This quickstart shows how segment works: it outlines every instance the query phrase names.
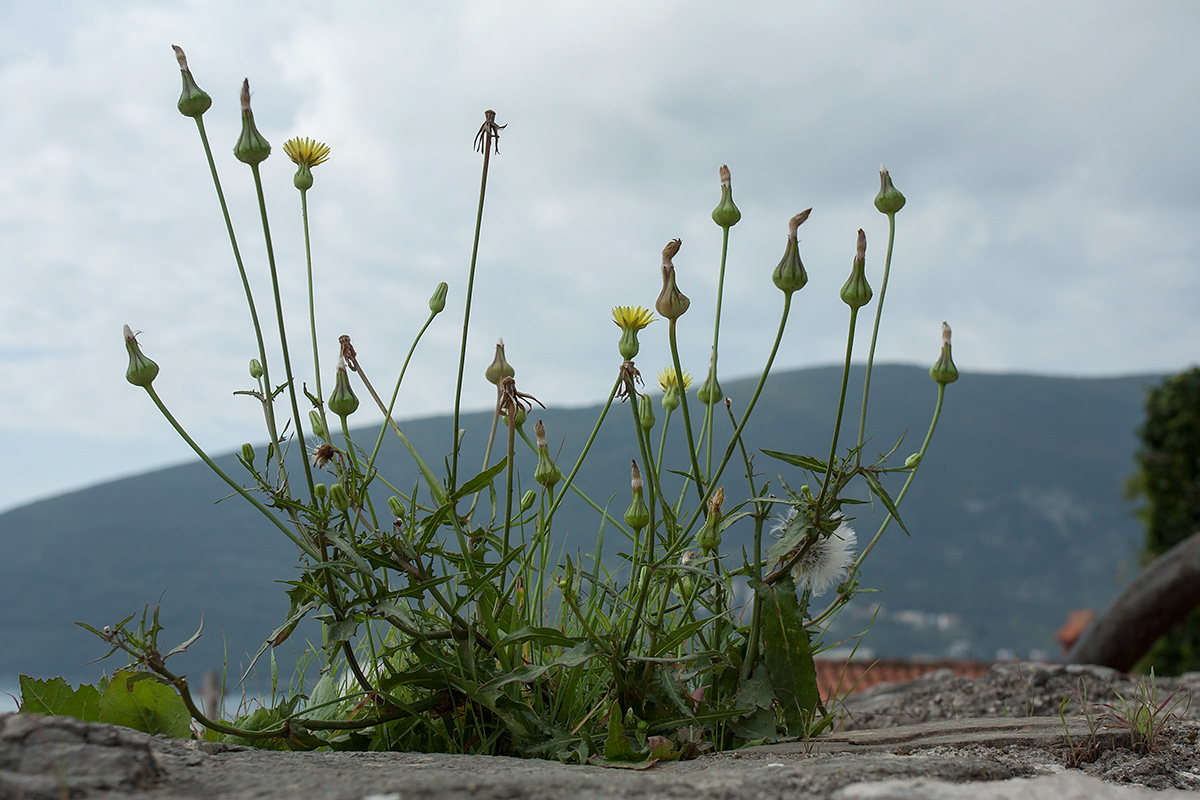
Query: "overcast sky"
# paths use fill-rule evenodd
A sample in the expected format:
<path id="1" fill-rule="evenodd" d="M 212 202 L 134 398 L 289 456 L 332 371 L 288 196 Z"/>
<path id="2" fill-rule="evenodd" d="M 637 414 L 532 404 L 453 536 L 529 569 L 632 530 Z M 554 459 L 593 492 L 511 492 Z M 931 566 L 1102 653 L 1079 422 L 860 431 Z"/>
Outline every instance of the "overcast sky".
<path id="1" fill-rule="evenodd" d="M 275 149 L 262 168 L 298 373 L 310 383 L 298 196 L 282 143 L 297 134 L 327 142 L 333 150 L 309 194 L 325 378 L 329 383 L 339 334 L 349 333 L 375 383 L 396 374 L 438 281 L 450 282 L 450 299 L 409 370 L 400 416 L 450 410 L 481 161 L 471 142 L 487 108 L 506 126 L 490 175 L 468 358 L 466 404 L 480 409 L 494 396 L 481 377 L 497 337 L 504 337 L 520 386 L 553 406 L 602 400 L 619 366 L 611 307 L 653 304 L 660 287 L 659 252 L 668 239 L 682 237 L 678 282 L 693 304 L 681 324 L 685 368 L 704 374 L 710 341 L 721 231 L 708 217 L 719 198 L 717 168 L 728 163 L 743 221 L 732 230 L 723 317 L 721 377 L 754 374 L 766 357 L 782 301 L 769 276 L 783 252 L 788 217 L 812 206 L 800 243 L 811 281 L 800 294 L 778 364 L 787 369 L 841 361 L 847 312 L 836 296 L 849 271 L 857 227 L 867 229 L 869 275 L 878 289 L 888 225 L 872 205 L 882 161 L 905 195 L 879 351 L 882 361 L 927 364 L 936 358 L 942 319 L 951 322 L 960 370 L 1096 376 L 1186 369 L 1200 359 L 1200 151 L 1197 147 L 1200 6 L 1192 2 L 659 2 L 114 2 L 11 1 L 0 6 L 0 376 L 0 415 L 10 447 L 0 507 L 188 458 L 142 391 L 125 383 L 124 323 L 163 369 L 154 386 L 196 438 L 215 453 L 264 437 L 255 403 L 231 392 L 251 387 L 245 364 L 256 352 L 245 303 L 194 123 L 175 110 L 181 81 L 170 45 L 183 46 L 197 81 L 215 100 L 205 118 L 261 312 L 271 307 L 250 171 L 230 155 L 239 130 L 238 89 L 248 76 L 258 125 Z M 666 363 L 665 322 L 644 331 L 639 367 L 650 376 Z"/>

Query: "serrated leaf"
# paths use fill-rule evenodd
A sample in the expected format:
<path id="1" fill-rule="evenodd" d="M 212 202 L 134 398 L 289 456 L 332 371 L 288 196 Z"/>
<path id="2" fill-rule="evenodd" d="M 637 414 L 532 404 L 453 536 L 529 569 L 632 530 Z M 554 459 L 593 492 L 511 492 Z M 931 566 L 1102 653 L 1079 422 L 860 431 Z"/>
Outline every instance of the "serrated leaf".
<path id="1" fill-rule="evenodd" d="M 804 543 L 809 536 L 811 529 L 810 525 L 801 523 L 789 525 L 780 539 L 770 546 L 766 555 L 768 564 L 775 564 L 788 556 Z"/>
<path id="2" fill-rule="evenodd" d="M 171 687 L 145 674 L 118 673 L 112 680 L 104 693 L 100 696 L 98 721 L 122 726 L 145 732 L 152 735 L 163 734 L 171 738 L 191 738 L 190 718 L 187 708 L 179 694 Z"/>
<path id="3" fill-rule="evenodd" d="M 760 584 L 757 589 L 762 609 L 762 626 L 763 660 L 774 694 L 791 736 L 801 736 L 817 717 L 820 700 L 809 634 L 803 623 L 804 608 L 799 604 L 794 584 L 790 576 L 786 574 L 773 585 Z"/>
<path id="4" fill-rule="evenodd" d="M 73 717 L 89 722 L 99 721 L 99 692 L 95 686 L 83 684 L 77 689 L 73 689 L 62 677 L 40 680 L 24 675 L 19 675 L 21 693 L 20 710 L 24 713 L 32 713 Z"/>

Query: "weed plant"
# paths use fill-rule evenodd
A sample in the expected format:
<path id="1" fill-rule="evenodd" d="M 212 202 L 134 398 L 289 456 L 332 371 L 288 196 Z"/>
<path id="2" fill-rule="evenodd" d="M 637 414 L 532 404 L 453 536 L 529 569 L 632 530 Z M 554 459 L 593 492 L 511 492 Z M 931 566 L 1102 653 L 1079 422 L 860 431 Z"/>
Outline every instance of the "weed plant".
<path id="1" fill-rule="evenodd" d="M 859 569 L 898 511 L 936 428 L 946 386 L 957 378 L 945 323 L 940 357 L 930 372 L 937 388 L 932 420 L 920 448 L 899 465 L 888 465 L 899 444 L 874 460 L 863 458 L 871 371 L 891 265 L 896 216 L 906 201 L 884 168 L 875 207 L 888 217 L 889 237 L 878 296 L 865 277 L 866 238 L 860 229 L 850 275 L 839 294 L 849 313 L 841 391 L 828 452 L 818 456 L 762 450 L 790 473 L 764 481 L 742 436 L 778 353 L 796 294 L 808 282 L 796 235 L 811 209 L 791 218 L 783 257 L 770 277 L 781 292 L 778 329 L 747 407 L 735 410 L 716 381 L 729 234 L 742 215 L 733 201 L 729 169 L 720 167 L 720 202 L 711 216 L 723 233 L 709 371 L 694 395 L 677 347 L 690 303 L 674 262 L 682 243 L 674 238 L 661 252 L 662 291 L 653 306 L 665 324 L 672 360 L 659 374 L 661 420 L 636 364 L 640 334 L 656 317 L 639 304 L 613 309 L 622 360 L 590 437 L 574 464 L 556 464 L 539 421 L 529 437 L 529 413 L 543 402 L 518 384 L 501 343 L 484 375 L 496 388 L 495 414 L 480 471 L 464 464 L 459 420 L 487 177 L 503 128 L 489 110 L 474 140 L 483 162 L 474 243 L 466 283 L 453 416 L 444 462 L 416 452 L 393 414 L 411 355 L 446 303 L 448 285 L 439 283 L 392 390 L 381 394 L 366 376 L 367 361 L 343 335 L 331 385 L 322 383 L 307 202 L 315 168 L 328 159 L 329 147 L 305 137 L 287 141 L 304 224 L 311 364 L 301 364 L 283 317 L 278 274 L 259 166 L 272 150 L 255 126 L 247 81 L 241 95 L 243 129 L 233 153 L 250 171 L 261 214 L 274 325 L 260 315 L 202 119 L 212 100 L 196 85 L 182 51 L 176 48 L 184 88 L 177 107 L 198 126 L 257 340 L 246 395 L 260 403 L 269 441 L 264 454 L 243 445 L 240 480 L 223 472 L 189 435 L 153 386 L 158 370 L 127 325 L 128 382 L 140 387 L 199 457 L 297 547 L 299 577 L 289 583 L 290 612 L 254 658 L 283 643 L 306 616 L 322 623 L 323 643 L 307 657 L 320 668 L 315 684 L 299 680 L 267 706 L 231 719 L 212 719 L 200 711 L 185 680 L 167 662 L 196 638 L 162 655 L 156 613 L 92 631 L 132 663 L 106 686 L 147 682 L 167 688 L 207 737 L 279 748 L 385 749 L 520 755 L 609 764 L 643 764 L 753 743 L 811 739 L 833 721 L 818 691 L 813 656 L 823 647 L 822 630 L 860 589 Z M 575 479 L 601 425 L 627 426 L 631 467 L 630 502 L 623 516 L 613 515 Z M 591 558 L 565 556 L 554 536 L 556 514 L 569 493 L 596 509 L 599 535 Z M 876 299 L 856 442 L 839 442 L 859 315 Z M 386 436 L 398 437 L 420 471 L 417 487 L 395 485 L 375 467 Z M 855 491 L 882 504 L 890 516 L 860 551 L 846 509 Z M 385 422 L 373 439 L 355 440 L 348 424 L 361 394 L 382 411 Z M 752 552 L 731 552 L 721 538 L 734 523 L 752 527 Z M 601 558 L 605 535 L 619 538 L 622 567 L 609 573 Z M 667 448 L 667 427 L 683 425 L 683 452 Z M 299 472 L 284 459 L 289 446 L 305 452 Z M 747 602 L 734 601 L 739 582 L 751 589 Z M 268 344 L 279 347 L 282 363 L 268 362 Z M 311 369 L 313 392 L 301 380 L 301 369 Z M 822 606 L 816 599 L 832 588 L 836 595 Z M 904 481 L 894 497 L 883 484 Z"/>

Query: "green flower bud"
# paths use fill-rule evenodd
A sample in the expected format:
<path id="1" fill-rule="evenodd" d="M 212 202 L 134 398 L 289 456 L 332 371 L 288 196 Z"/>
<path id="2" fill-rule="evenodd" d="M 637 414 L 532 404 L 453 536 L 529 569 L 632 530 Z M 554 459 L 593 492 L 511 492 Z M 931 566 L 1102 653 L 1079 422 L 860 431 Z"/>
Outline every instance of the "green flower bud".
<path id="1" fill-rule="evenodd" d="M 942 349 L 938 360 L 929 372 L 931 378 L 940 385 L 944 385 L 955 382 L 958 378 L 958 372 L 953 362 L 951 352 L 951 329 L 947 323 L 943 321 L 942 330 Z"/>
<path id="2" fill-rule="evenodd" d="M 676 594 L 681 600 L 685 600 L 692 595 L 695 583 L 693 578 L 688 572 L 680 571 L 676 580 Z M 695 553 L 692 551 L 685 551 L 680 558 L 680 563 L 685 566 L 695 559 Z"/>
<path id="3" fill-rule="evenodd" d="M 329 436 L 325 422 L 319 412 L 315 409 L 311 409 L 309 412 L 310 426 L 312 431 L 315 436 L 321 439 L 328 440 Z"/>
<path id="4" fill-rule="evenodd" d="M 249 373 L 252 378 L 256 379 L 261 378 L 264 373 L 264 371 L 262 366 L 258 359 L 251 359 L 249 363 Z"/>
<path id="5" fill-rule="evenodd" d="M 618 348 L 623 360 L 632 361 L 638 353 L 640 348 L 637 336 L 638 331 L 648 326 L 655 319 L 649 310 L 639 306 L 635 307 L 621 306 L 612 309 L 613 320 L 622 330 Z"/>
<path id="6" fill-rule="evenodd" d="M 159 371 L 158 365 L 152 360 L 143 355 L 141 351 L 135 336 L 128 325 L 124 325 L 124 337 L 129 359 L 126 375 L 127 382 L 137 386 L 149 387 Z"/>
<path id="7" fill-rule="evenodd" d="M 683 370 L 683 386 L 680 388 L 677 374 L 673 368 L 668 367 L 661 370 L 657 376 L 658 384 L 664 393 L 661 402 L 665 410 L 670 412 L 679 407 L 681 400 L 680 396 L 681 391 L 685 391 L 690 387 L 692 380 L 691 374 Z"/>
<path id="8" fill-rule="evenodd" d="M 722 389 L 715 375 L 715 371 L 710 367 L 710 371 L 705 381 L 697 390 L 697 397 L 703 405 L 708 406 L 715 405 L 724 397 Z"/>
<path id="9" fill-rule="evenodd" d="M 681 247 L 681 239 L 674 239 L 665 246 L 662 252 L 662 269 L 663 287 L 656 302 L 656 308 L 661 316 L 673 321 L 685 313 L 690 305 L 690 299 L 679 290 L 676 283 L 675 270 L 672 260 Z"/>
<path id="10" fill-rule="evenodd" d="M 177 106 L 181 114 L 194 118 L 198 118 L 211 107 L 212 101 L 210 96 L 197 86 L 188 67 L 185 54 L 179 46 L 171 45 L 176 55 L 181 71 L 183 87 Z"/>
<path id="11" fill-rule="evenodd" d="M 772 275 L 772 280 L 777 287 L 788 295 L 804 287 L 809 279 L 799 254 L 797 231 L 799 226 L 807 219 L 812 209 L 810 208 L 792 217 L 789 223 L 789 233 L 784 255 Z"/>
<path id="12" fill-rule="evenodd" d="M 915 468 L 921 462 L 922 456 L 918 453 L 913 453 L 906 458 L 904 465 L 907 468 Z"/>
<path id="13" fill-rule="evenodd" d="M 535 432 L 538 455 L 538 462 L 534 475 L 535 481 L 547 488 L 552 488 L 564 477 L 553 461 L 549 453 L 544 426 L 540 420 L 535 424 Z"/>
<path id="14" fill-rule="evenodd" d="M 741 212 L 734 203 L 732 196 L 730 171 L 726 165 L 722 165 L 719 170 L 719 174 L 722 194 L 720 203 L 712 213 L 712 218 L 716 224 L 725 229 L 729 228 L 736 224 L 741 218 Z"/>
<path id="15" fill-rule="evenodd" d="M 343 485 L 339 482 L 334 482 L 329 489 L 329 496 L 331 505 L 339 511 L 345 512 L 349 508 L 350 502 L 349 496 Z"/>
<path id="16" fill-rule="evenodd" d="M 430 311 L 435 315 L 441 312 L 445 307 L 448 290 L 448 284 L 445 282 L 440 282 L 436 288 L 428 303 Z"/>
<path id="17" fill-rule="evenodd" d="M 242 445 L 241 452 L 242 460 L 248 465 L 252 465 L 255 459 L 255 451 L 253 447 L 250 443 L 245 443 Z"/>
<path id="18" fill-rule="evenodd" d="M 328 494 L 328 487 L 322 483 L 315 483 L 313 491 L 314 498 L 318 501 L 323 501 Z"/>
<path id="19" fill-rule="evenodd" d="M 504 377 L 515 377 L 515 370 L 506 360 L 503 340 L 501 338 L 497 343 L 495 350 L 494 360 L 485 371 L 485 376 L 488 381 L 497 386 Z"/>
<path id="20" fill-rule="evenodd" d="M 873 292 L 865 276 L 865 258 L 866 242 L 864 230 L 859 229 L 856 255 L 853 262 L 851 275 L 843 286 L 840 292 L 841 299 L 849 306 L 854 309 L 860 308 L 871 300 Z"/>
<path id="21" fill-rule="evenodd" d="M 887 169 L 881 165 L 880 174 L 881 188 L 874 201 L 875 207 L 881 212 L 890 216 L 894 214 L 904 207 L 907 198 L 894 187 Z"/>
<path id="22" fill-rule="evenodd" d="M 266 159 L 270 154 L 271 146 L 256 128 L 250 104 L 250 93 L 248 79 L 245 79 L 241 93 L 242 123 L 242 129 L 233 151 L 236 158 L 244 163 L 255 165 Z"/>
<path id="23" fill-rule="evenodd" d="M 703 527 L 697 536 L 697 542 L 707 553 L 716 553 L 721 543 L 721 528 L 722 508 L 725 495 L 722 487 L 718 487 L 708 499 L 708 515 Z"/>
<path id="24" fill-rule="evenodd" d="M 643 481 L 636 461 L 632 461 L 631 481 L 632 495 L 632 501 L 625 513 L 624 517 L 625 523 L 639 533 L 649 523 L 650 515 L 643 496 Z"/>
<path id="25" fill-rule="evenodd" d="M 359 407 L 359 400 L 354 394 L 349 381 L 344 360 L 339 357 L 339 363 L 337 368 L 335 388 L 327 403 L 329 410 L 336 414 L 343 419 L 353 413 Z"/>
<path id="26" fill-rule="evenodd" d="M 641 394 L 638 400 L 639 404 L 638 413 L 639 424 L 643 431 L 649 432 L 653 427 L 655 423 L 655 418 L 652 401 L 649 395 Z"/>
<path id="27" fill-rule="evenodd" d="M 406 514 L 406 509 L 401 499 L 397 496 L 394 495 L 389 497 L 387 501 L 389 509 L 393 515 L 398 518 L 402 517 Z"/>
<path id="28" fill-rule="evenodd" d="M 525 492 L 521 499 L 520 508 L 522 512 L 527 511 L 533 506 L 536 501 L 536 492 L 532 489 Z"/>

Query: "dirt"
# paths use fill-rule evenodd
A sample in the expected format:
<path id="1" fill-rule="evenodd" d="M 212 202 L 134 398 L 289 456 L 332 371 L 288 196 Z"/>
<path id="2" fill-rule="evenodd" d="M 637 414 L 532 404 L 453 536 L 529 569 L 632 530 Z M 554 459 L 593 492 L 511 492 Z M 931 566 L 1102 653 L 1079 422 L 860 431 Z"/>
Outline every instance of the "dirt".
<path id="1" fill-rule="evenodd" d="M 839 709 L 840 728 L 817 740 L 743 749 L 635 771 L 505 758 L 404 753 L 281 753 L 161 738 L 60 717 L 0 714 L 0 800 L 73 797 L 142 800 L 182 800 L 186 798 L 314 798 L 334 800 L 407 800 L 426 797 L 529 798 L 738 798 L 807 797 L 837 800 L 904 798 L 1095 798 L 1196 797 L 1200 786 L 1200 713 L 1188 705 L 1189 686 L 1200 688 L 1200 674 L 1156 681 L 1162 727 L 1153 743 L 1136 740 L 1109 706 L 1122 709 L 1121 697 L 1136 698 L 1140 686 L 1126 677 L 1103 669 L 1040 664 L 1000 665 L 978 681 L 939 672 L 914 681 L 877 687 L 848 699 Z"/>

